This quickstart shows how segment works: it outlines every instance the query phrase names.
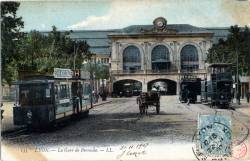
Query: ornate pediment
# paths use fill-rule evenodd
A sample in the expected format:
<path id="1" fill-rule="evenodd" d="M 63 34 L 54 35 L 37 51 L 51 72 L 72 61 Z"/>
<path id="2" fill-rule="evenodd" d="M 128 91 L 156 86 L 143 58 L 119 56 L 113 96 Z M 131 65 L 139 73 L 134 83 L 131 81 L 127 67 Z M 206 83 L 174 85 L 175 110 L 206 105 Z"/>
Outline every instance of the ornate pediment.
<path id="1" fill-rule="evenodd" d="M 176 30 L 172 29 L 168 29 L 167 26 L 167 21 L 166 19 L 162 17 L 160 17 L 156 18 L 153 22 L 153 26 L 154 25 L 152 29 L 147 29 L 141 28 L 141 32 L 144 33 L 150 33 L 148 34 L 153 33 L 151 34 L 156 33 L 159 34 L 157 33 L 172 34 L 176 34 L 177 32 Z"/>
<path id="2" fill-rule="evenodd" d="M 175 34 L 178 32 L 176 30 L 172 29 L 161 29 L 163 30 L 156 29 L 154 28 L 149 30 L 141 28 L 141 32 L 144 33 L 150 34 L 150 33 L 154 34 L 154 33 L 158 34 L 162 33 L 167 34 Z"/>

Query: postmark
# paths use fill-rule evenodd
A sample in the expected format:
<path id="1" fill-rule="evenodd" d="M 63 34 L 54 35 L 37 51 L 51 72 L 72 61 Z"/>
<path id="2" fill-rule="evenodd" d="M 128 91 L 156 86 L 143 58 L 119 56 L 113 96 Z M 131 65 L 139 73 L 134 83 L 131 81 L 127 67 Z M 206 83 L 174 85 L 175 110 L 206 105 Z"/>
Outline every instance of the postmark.
<path id="1" fill-rule="evenodd" d="M 198 119 L 198 127 L 196 135 L 196 144 L 195 151 L 193 148 L 193 151 L 195 155 L 198 160 L 206 160 L 210 158 L 213 159 L 224 159 L 232 156 L 232 137 L 231 122 L 231 118 L 227 116 L 221 115 L 200 115 Z"/>
<path id="2" fill-rule="evenodd" d="M 240 159 L 244 158 L 247 154 L 248 149 L 246 144 L 247 143 L 243 142 L 239 144 L 237 144 L 237 141 L 234 141 L 232 145 L 233 149 L 232 147 L 232 158 L 236 159 Z"/>

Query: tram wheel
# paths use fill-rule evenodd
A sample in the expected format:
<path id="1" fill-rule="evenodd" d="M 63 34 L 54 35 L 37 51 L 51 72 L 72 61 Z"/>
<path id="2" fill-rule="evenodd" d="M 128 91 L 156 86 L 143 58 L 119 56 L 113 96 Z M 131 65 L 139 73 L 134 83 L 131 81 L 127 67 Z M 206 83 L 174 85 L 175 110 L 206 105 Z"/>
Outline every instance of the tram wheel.
<path id="1" fill-rule="evenodd" d="M 88 110 L 83 113 L 85 117 L 88 117 L 89 115 L 89 110 Z"/>

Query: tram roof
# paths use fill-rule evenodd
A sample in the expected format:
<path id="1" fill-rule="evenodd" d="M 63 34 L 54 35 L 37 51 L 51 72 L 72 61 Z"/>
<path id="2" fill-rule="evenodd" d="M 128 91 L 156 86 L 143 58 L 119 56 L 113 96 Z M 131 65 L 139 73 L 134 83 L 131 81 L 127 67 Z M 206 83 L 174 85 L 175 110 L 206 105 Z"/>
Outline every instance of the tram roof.
<path id="1" fill-rule="evenodd" d="M 232 64 L 230 63 L 213 63 L 208 66 L 210 67 L 225 67 L 232 66 Z"/>
<path id="2" fill-rule="evenodd" d="M 86 79 L 72 78 L 54 78 L 53 76 L 43 75 L 28 75 L 30 76 L 26 76 L 21 79 L 15 83 L 18 84 L 23 84 L 38 83 L 50 83 L 56 81 L 77 81 L 75 80 L 82 81 Z"/>

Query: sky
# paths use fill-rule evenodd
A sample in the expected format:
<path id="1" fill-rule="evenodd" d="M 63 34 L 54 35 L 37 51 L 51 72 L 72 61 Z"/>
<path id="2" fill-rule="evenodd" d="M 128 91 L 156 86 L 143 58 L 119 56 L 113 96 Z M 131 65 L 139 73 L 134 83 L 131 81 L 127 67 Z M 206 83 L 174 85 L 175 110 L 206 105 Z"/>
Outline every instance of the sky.
<path id="1" fill-rule="evenodd" d="M 51 28 L 54 24 L 59 30 L 94 30 L 117 29 L 123 28 L 132 25 L 137 25 L 152 24 L 153 20 L 158 17 L 165 17 L 169 24 L 189 24 L 200 27 L 226 27 L 236 24 L 240 26 L 250 25 L 250 0 L 82 0 L 66 1 L 56 0 L 52 1 L 46 0 L 42 1 L 35 0 L 31 1 L 22 1 L 17 13 L 18 16 L 22 16 L 24 23 L 24 31 L 37 30 L 42 31 L 51 30 Z"/>

